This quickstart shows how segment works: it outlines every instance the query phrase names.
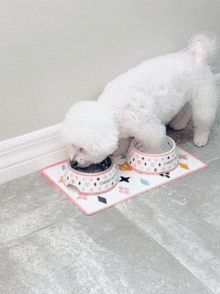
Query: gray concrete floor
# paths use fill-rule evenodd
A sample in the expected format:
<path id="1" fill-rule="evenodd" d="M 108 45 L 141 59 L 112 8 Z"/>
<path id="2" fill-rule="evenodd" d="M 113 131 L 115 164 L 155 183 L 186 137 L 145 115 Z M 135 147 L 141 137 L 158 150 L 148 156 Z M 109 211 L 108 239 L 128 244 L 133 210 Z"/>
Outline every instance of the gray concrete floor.
<path id="1" fill-rule="evenodd" d="M 208 168 L 173 182 L 102 212 L 91 216 L 85 215 L 38 172 L 10 182 L 0 186 L 1 204 L 1 276 L 0 293 L 7 294 L 57 294 L 109 294 L 174 293 L 197 294 L 220 293 L 220 117 L 219 112 L 206 148 L 195 148 L 192 143 L 193 132 L 191 122 L 184 131 L 174 132 L 168 128 L 168 134 L 184 147 L 209 164 Z"/>

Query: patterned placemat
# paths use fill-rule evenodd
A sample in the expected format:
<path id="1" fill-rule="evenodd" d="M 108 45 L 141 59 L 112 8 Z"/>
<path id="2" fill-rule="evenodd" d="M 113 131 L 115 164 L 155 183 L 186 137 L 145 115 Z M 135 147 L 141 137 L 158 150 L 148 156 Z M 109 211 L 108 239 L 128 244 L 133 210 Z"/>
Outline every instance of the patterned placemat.
<path id="1" fill-rule="evenodd" d="M 177 145 L 177 152 L 180 162 L 177 168 L 169 173 L 165 173 L 157 175 L 144 175 L 133 170 L 127 161 L 127 155 L 123 155 L 114 158 L 119 177 L 119 182 L 112 190 L 101 195 L 91 196 L 80 195 L 78 190 L 74 187 L 70 185 L 66 187 L 63 182 L 63 176 L 67 166 L 67 161 L 61 162 L 45 168 L 40 172 L 83 212 L 87 215 L 93 214 L 113 206 L 117 204 L 156 188 L 160 186 L 179 179 L 194 172 L 198 171 L 208 166 L 208 165 L 181 147 Z"/>

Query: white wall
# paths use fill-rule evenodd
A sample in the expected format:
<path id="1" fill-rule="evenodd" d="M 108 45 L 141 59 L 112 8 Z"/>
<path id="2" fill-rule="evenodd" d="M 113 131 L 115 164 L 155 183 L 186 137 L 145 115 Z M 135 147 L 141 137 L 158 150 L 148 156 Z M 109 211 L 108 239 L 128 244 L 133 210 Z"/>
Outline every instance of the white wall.
<path id="1" fill-rule="evenodd" d="M 0 7 L 1 80 L 0 91 L 0 141 L 17 136 L 55 124 L 60 123 L 69 107 L 76 101 L 84 99 L 95 99 L 103 89 L 106 83 L 121 73 L 145 59 L 178 50 L 186 46 L 189 39 L 193 34 L 203 31 L 212 31 L 220 36 L 220 0 L 94 0 L 1 0 Z M 214 72 L 220 72 L 220 52 L 214 61 Z"/>

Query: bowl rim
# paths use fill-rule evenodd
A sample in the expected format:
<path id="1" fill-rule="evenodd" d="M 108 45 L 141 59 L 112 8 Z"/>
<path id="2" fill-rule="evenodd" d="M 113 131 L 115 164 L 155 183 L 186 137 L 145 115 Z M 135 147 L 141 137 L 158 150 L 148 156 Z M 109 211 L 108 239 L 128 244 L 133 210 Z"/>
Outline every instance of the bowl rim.
<path id="1" fill-rule="evenodd" d="M 107 173 L 113 169 L 115 165 L 115 162 L 112 156 L 108 156 L 111 160 L 111 166 L 110 164 L 109 168 L 104 171 L 103 171 L 96 173 L 89 173 L 81 172 L 72 168 L 70 163 L 70 159 L 68 159 L 68 169 L 72 172 L 81 176 L 95 177 L 98 176 L 105 175 L 103 174 Z"/>
<path id="2" fill-rule="evenodd" d="M 176 146 L 176 145 L 175 141 L 171 138 L 172 137 L 166 136 L 173 146 L 170 150 L 164 153 L 155 154 L 151 154 L 145 153 L 136 149 L 134 146 L 135 137 L 132 141 L 131 144 L 131 149 L 137 153 L 138 153 L 144 156 L 153 157 L 162 157 L 167 155 L 171 153 L 175 150 Z"/>

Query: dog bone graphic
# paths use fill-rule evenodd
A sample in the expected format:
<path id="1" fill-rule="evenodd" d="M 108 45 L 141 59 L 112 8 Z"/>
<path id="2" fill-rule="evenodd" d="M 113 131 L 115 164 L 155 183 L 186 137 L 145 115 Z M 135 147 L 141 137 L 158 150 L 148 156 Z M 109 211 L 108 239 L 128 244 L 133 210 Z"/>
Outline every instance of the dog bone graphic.
<path id="1" fill-rule="evenodd" d="M 130 194 L 129 191 L 129 190 L 130 189 L 126 188 L 120 186 L 119 188 L 119 192 L 122 193 L 124 193 L 128 195 Z"/>
<path id="2" fill-rule="evenodd" d="M 119 164 L 119 169 L 122 171 L 132 171 L 132 168 L 127 161 L 123 164 Z"/>

